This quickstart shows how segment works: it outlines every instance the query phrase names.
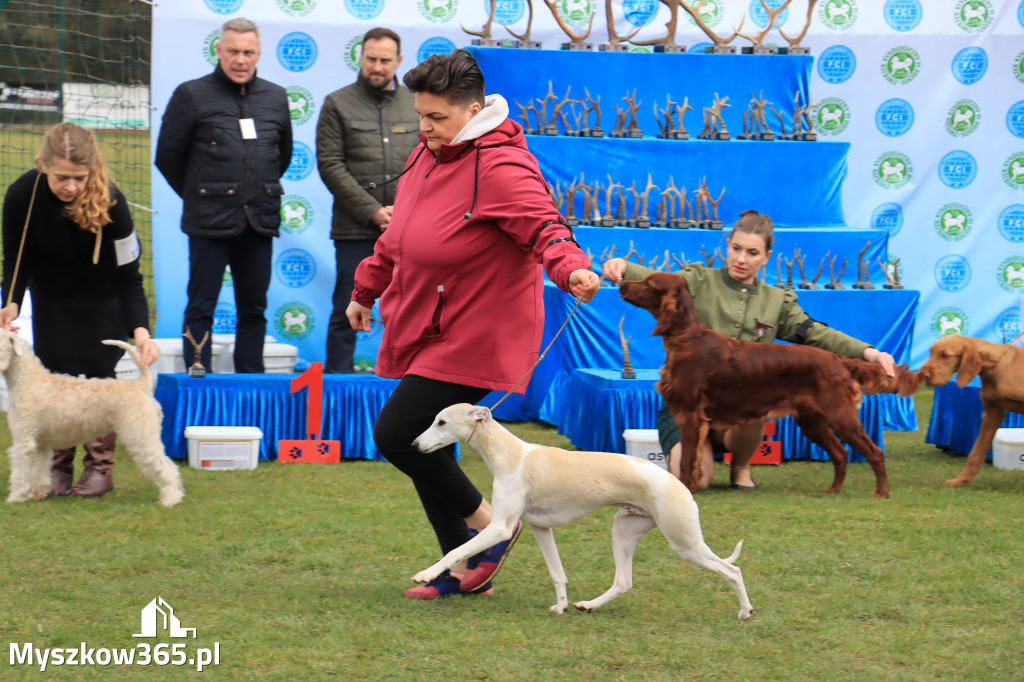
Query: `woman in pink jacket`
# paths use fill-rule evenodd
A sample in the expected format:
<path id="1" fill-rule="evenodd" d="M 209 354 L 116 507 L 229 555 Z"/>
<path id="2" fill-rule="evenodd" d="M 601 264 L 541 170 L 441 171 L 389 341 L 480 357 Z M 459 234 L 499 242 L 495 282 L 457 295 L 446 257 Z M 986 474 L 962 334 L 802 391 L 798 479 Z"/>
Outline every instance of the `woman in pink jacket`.
<path id="1" fill-rule="evenodd" d="M 415 96 L 422 142 L 411 154 L 397 194 L 389 227 L 376 243 L 374 254 L 359 265 L 347 315 L 354 329 L 368 331 L 372 304 L 379 297 L 384 333 L 375 370 L 379 376 L 402 379 L 375 422 L 374 440 L 382 455 L 412 479 L 444 555 L 490 523 L 490 505 L 461 470 L 450 447 L 429 454 L 419 453 L 410 443 L 431 424 L 438 412 L 453 403 L 477 403 L 493 390 L 507 392 L 530 370 L 538 355 L 543 331 L 543 267 L 554 284 L 588 302 L 597 291 L 599 280 L 550 197 L 536 160 L 527 149 L 522 128 L 508 117 L 508 105 L 500 95 L 485 96 L 483 77 L 472 54 L 460 49 L 449 55 L 432 55 L 402 79 Z M 519 533 L 519 525 L 512 537 L 428 584 L 405 591 L 406 597 L 427 599 L 458 594 L 485 594 Z M 515 390 L 524 394 L 526 381 Z"/>

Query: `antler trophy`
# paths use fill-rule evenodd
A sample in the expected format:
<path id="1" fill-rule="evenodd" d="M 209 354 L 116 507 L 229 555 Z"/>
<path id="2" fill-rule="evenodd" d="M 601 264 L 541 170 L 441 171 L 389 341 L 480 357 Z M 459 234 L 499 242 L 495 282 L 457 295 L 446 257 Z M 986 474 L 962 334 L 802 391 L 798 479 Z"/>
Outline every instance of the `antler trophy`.
<path id="1" fill-rule="evenodd" d="M 204 366 L 201 361 L 201 350 L 210 338 L 210 332 L 207 330 L 202 340 L 197 343 L 190 331 L 190 328 L 186 328 L 183 337 L 189 341 L 193 348 L 193 363 L 188 369 L 189 376 L 195 378 L 201 378 L 205 377 L 206 371 Z"/>
<path id="2" fill-rule="evenodd" d="M 589 23 L 586 31 L 581 35 L 576 35 L 559 13 L 556 0 L 544 0 L 560 28 L 569 37 L 571 42 L 561 44 L 561 49 L 565 50 L 586 51 L 593 51 L 593 44 L 583 42 L 589 35 L 593 27 L 593 23 L 596 12 L 591 14 Z M 575 5 L 583 5 L 586 3 L 578 2 L 568 2 L 567 5 L 570 14 L 575 11 Z M 492 2 L 492 8 L 496 3 Z"/>
<path id="3" fill-rule="evenodd" d="M 542 45 L 541 41 L 532 40 L 530 34 L 532 29 L 533 11 L 532 0 L 526 0 L 528 16 L 526 31 L 521 35 L 516 33 L 506 25 L 502 24 L 507 31 L 517 39 L 513 46 L 514 48 L 537 49 L 541 49 Z M 492 17 L 494 9 L 493 5 L 497 3 L 492 3 Z"/>
<path id="4" fill-rule="evenodd" d="M 623 315 L 618 326 L 618 329 L 623 351 L 623 368 L 621 374 L 622 379 L 633 379 L 637 376 L 632 366 L 630 360 L 628 345 L 629 340 L 631 340 L 632 336 L 626 338 L 623 332 L 623 326 L 626 315 Z"/>
<path id="5" fill-rule="evenodd" d="M 738 29 L 728 39 L 717 35 L 703 20 L 701 14 L 701 10 L 708 0 L 699 0 L 691 6 L 682 0 L 675 0 L 675 2 L 691 15 L 698 27 L 710 38 L 713 45 L 704 49 L 707 53 L 718 54 L 735 54 L 737 51 L 736 47 L 728 44 L 739 35 Z M 742 28 L 743 21 L 741 20 L 740 28 Z"/>
<path id="6" fill-rule="evenodd" d="M 752 45 L 743 47 L 742 54 L 755 54 L 759 55 L 776 53 L 776 48 L 772 46 L 767 46 L 763 44 L 764 39 L 773 27 L 779 16 L 790 4 L 793 0 L 786 0 L 778 7 L 773 9 L 767 4 L 766 0 L 761 0 L 761 4 L 767 13 L 768 17 L 767 23 L 764 29 L 753 36 L 740 33 L 738 28 L 736 34 L 751 41 Z"/>
<path id="7" fill-rule="evenodd" d="M 633 32 L 626 36 L 620 36 L 615 29 L 615 19 L 612 4 L 612 0 L 605 0 L 605 9 L 607 30 L 609 39 L 609 43 L 604 43 L 599 46 L 599 51 L 620 52 L 628 52 L 629 48 L 628 41 L 636 35 L 642 28 L 642 26 L 636 28 Z"/>
<path id="8" fill-rule="evenodd" d="M 778 29 L 783 38 L 789 43 L 788 47 L 779 49 L 780 54 L 801 55 L 809 55 L 811 51 L 809 47 L 804 47 L 799 44 L 806 35 L 812 21 L 813 14 L 813 10 L 818 0 L 809 0 L 805 24 L 801 33 L 794 38 L 790 38 L 782 29 L 780 24 Z"/>
<path id="9" fill-rule="evenodd" d="M 866 244 L 859 253 L 857 266 L 858 272 L 857 281 L 852 285 L 856 289 L 868 290 L 876 288 L 871 283 L 868 268 L 870 264 L 870 258 L 866 263 L 864 257 L 871 245 L 871 241 L 869 239 Z"/>
<path id="10" fill-rule="evenodd" d="M 480 31 L 472 31 L 459 24 L 463 31 L 471 35 L 478 36 L 471 41 L 472 45 L 477 46 L 498 47 L 502 46 L 502 40 L 492 38 L 491 29 L 493 23 L 497 3 L 492 2 L 487 20 L 483 27 Z"/>

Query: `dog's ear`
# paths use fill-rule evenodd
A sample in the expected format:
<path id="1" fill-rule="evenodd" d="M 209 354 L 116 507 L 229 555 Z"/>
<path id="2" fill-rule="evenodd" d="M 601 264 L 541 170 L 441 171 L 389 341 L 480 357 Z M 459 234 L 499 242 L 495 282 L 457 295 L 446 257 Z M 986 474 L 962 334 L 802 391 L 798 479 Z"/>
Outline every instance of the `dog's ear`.
<path id="1" fill-rule="evenodd" d="M 489 408 L 481 406 L 472 406 L 468 412 L 468 416 L 475 421 L 482 423 L 486 423 L 491 417 L 491 412 Z"/>
<path id="2" fill-rule="evenodd" d="M 957 370 L 957 385 L 962 388 L 967 386 L 980 373 L 982 366 L 982 361 L 979 352 L 974 344 L 964 338 L 959 366 Z"/>
<path id="3" fill-rule="evenodd" d="M 662 289 L 660 305 L 657 317 L 657 324 L 651 335 L 663 335 L 668 334 L 672 327 L 674 318 L 678 310 L 678 304 L 682 279 L 678 277 L 679 283 L 674 282 L 666 288 Z"/>

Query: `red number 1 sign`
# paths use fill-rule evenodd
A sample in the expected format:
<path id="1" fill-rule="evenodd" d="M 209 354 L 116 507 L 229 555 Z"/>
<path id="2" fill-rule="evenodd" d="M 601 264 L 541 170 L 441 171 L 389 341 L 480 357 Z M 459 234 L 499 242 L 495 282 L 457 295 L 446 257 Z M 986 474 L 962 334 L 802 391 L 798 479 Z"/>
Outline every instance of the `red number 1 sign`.
<path id="1" fill-rule="evenodd" d="M 291 392 L 296 393 L 305 388 L 307 397 L 307 410 L 306 431 L 308 440 L 279 440 L 278 445 L 278 461 L 286 463 L 298 462 L 315 463 L 340 463 L 340 442 L 320 440 L 322 421 L 323 378 L 322 363 L 314 363 L 302 374 L 291 381 Z"/>

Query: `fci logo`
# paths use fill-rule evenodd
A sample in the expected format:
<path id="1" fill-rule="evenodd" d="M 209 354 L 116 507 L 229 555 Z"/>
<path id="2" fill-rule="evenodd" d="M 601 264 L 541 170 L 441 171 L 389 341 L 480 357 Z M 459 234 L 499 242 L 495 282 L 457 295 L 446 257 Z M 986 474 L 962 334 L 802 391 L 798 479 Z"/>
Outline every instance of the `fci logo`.
<path id="1" fill-rule="evenodd" d="M 962 137 L 972 133 L 980 126 L 981 114 L 979 105 L 971 99 L 961 99 L 952 106 L 947 114 L 946 125 L 947 133 L 957 137 Z"/>
<path id="2" fill-rule="evenodd" d="M 830 97 L 822 100 L 815 111 L 814 115 L 818 132 L 831 136 L 840 134 L 849 126 L 850 110 L 845 100 L 835 97 Z"/>
<path id="3" fill-rule="evenodd" d="M 970 209 L 965 205 L 958 203 L 948 203 L 940 208 L 936 214 L 934 226 L 939 236 L 948 241 L 954 242 L 961 240 L 969 234 L 973 226 L 973 218 Z"/>
<path id="4" fill-rule="evenodd" d="M 848 29 L 856 23 L 858 12 L 858 8 L 855 0 L 827 0 L 819 9 L 819 16 L 823 24 L 831 30 L 836 30 L 843 31 Z"/>
<path id="5" fill-rule="evenodd" d="M 289 113 L 293 125 L 301 125 L 312 119 L 314 99 L 311 92 L 304 88 L 297 86 L 290 86 L 286 89 L 289 106 Z"/>
<path id="6" fill-rule="evenodd" d="M 982 33 L 993 24 L 995 12 L 990 0 L 959 0 L 955 8 L 955 21 L 962 30 L 969 33 Z"/>
<path id="7" fill-rule="evenodd" d="M 219 29 L 215 29 L 208 34 L 204 40 L 203 47 L 203 51 L 204 59 L 212 66 L 216 66 L 219 62 L 216 52 L 216 45 L 219 40 L 220 34 Z"/>
<path id="8" fill-rule="evenodd" d="M 455 15 L 458 9 L 457 0 L 418 0 L 418 9 L 421 15 L 429 21 L 436 23 L 445 23 L 451 20 Z"/>
<path id="9" fill-rule="evenodd" d="M 344 54 L 345 64 L 353 71 L 359 71 L 361 67 L 361 56 L 363 37 L 362 33 L 350 39 L 345 45 Z"/>
<path id="10" fill-rule="evenodd" d="M 288 15 L 295 17 L 302 17 L 307 15 L 313 11 L 316 5 L 316 0 L 276 0 L 277 6 Z"/>
<path id="11" fill-rule="evenodd" d="M 913 166 L 908 156 L 897 151 L 890 151 L 884 153 L 877 158 L 874 167 L 873 173 L 876 183 L 888 189 L 897 189 L 906 185 L 911 179 L 913 172 Z"/>
<path id="12" fill-rule="evenodd" d="M 589 25 L 591 24 L 596 11 L 594 0 L 558 0 L 556 7 L 558 15 L 562 18 L 565 23 L 572 27 L 577 28 Z"/>
<path id="13" fill-rule="evenodd" d="M 969 319 L 964 310 L 954 306 L 948 306 L 938 309 L 932 318 L 930 327 L 934 337 L 939 337 L 956 334 L 961 335 L 966 335 L 969 331 Z"/>
<path id="14" fill-rule="evenodd" d="M 920 57 L 917 51 L 907 46 L 899 46 L 890 50 L 883 58 L 881 68 L 883 77 L 891 83 L 899 85 L 907 84 L 915 79 L 920 69 Z"/>

